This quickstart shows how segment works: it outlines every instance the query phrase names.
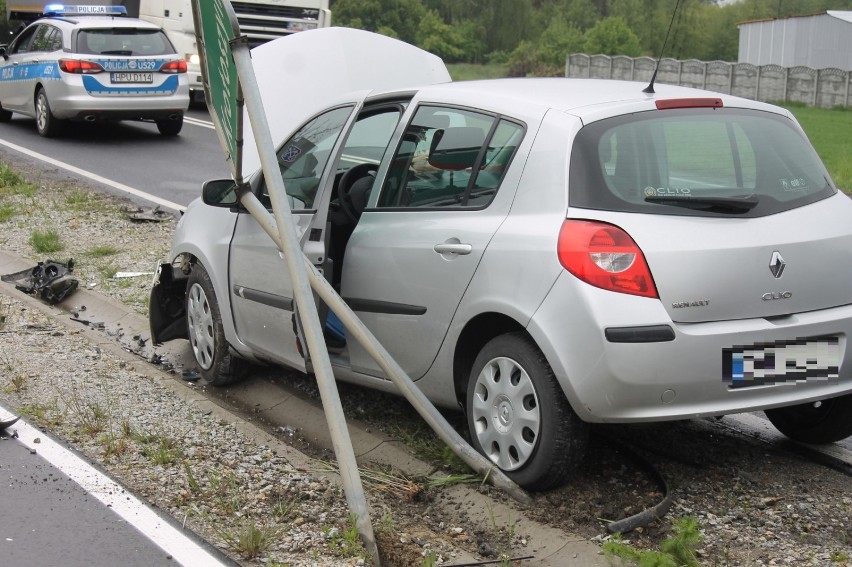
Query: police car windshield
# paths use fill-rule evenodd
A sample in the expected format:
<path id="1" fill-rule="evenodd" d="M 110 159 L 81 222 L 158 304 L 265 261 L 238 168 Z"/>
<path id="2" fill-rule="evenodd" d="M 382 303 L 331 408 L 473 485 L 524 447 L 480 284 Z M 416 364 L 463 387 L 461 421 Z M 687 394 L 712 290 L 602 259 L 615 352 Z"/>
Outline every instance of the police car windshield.
<path id="1" fill-rule="evenodd" d="M 77 53 L 97 55 L 150 56 L 168 55 L 176 53 L 163 32 L 159 30 L 124 28 L 112 28 L 84 29 L 77 34 Z"/>

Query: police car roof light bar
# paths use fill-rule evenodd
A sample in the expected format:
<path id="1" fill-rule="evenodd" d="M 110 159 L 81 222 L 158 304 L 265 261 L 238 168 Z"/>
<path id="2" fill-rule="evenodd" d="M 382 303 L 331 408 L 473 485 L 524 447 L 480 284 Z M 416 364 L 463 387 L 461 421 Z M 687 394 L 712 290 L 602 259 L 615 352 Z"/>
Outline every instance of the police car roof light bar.
<path id="1" fill-rule="evenodd" d="M 123 16 L 127 16 L 127 10 L 125 6 L 99 5 L 75 5 L 53 4 L 49 4 L 44 7 L 43 15 L 47 16 L 92 15 Z"/>

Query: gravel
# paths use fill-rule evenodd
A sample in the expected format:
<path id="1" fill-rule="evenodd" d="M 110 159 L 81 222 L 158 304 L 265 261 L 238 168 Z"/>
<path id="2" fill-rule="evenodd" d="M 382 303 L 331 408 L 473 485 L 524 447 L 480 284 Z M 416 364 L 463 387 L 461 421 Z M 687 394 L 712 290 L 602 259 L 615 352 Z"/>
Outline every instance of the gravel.
<path id="1" fill-rule="evenodd" d="M 336 478 L 320 460 L 329 454 L 300 442 L 292 430 L 282 432 L 276 442 L 260 443 L 218 412 L 187 402 L 176 393 L 173 376 L 159 375 L 143 362 L 131 362 L 93 344 L 78 330 L 11 295 L 0 296 L 0 363 L 5 368 L 0 383 L 0 401 L 73 444 L 131 489 L 191 528 L 243 565 L 369 565 L 361 546 L 352 543 L 345 500 Z M 695 554 L 700 565 L 760 566 L 779 565 L 848 566 L 852 555 L 852 499 L 849 476 L 800 458 L 783 446 L 770 446 L 727 427 L 724 419 L 644 426 L 596 428 L 590 455 L 571 485 L 535 497 L 535 505 L 518 513 L 599 543 L 606 540 L 604 520 L 621 518 L 659 502 L 663 491 L 633 458 L 634 451 L 657 466 L 675 491 L 674 505 L 667 516 L 625 536 L 636 549 L 658 549 L 678 517 L 697 518 L 704 539 Z M 32 196 L 8 194 L 0 185 L 0 207 L 13 206 L 18 213 L 4 222 L 0 245 L 6 250 L 34 260 L 74 258 L 80 284 L 124 303 L 145 314 L 151 275 L 113 279 L 114 271 L 151 272 L 165 255 L 175 221 L 134 223 L 120 213 L 126 202 L 82 188 L 58 173 L 32 169 L 26 173 L 37 188 Z M 423 554 L 433 549 L 445 564 L 464 553 L 485 552 L 493 560 L 495 550 L 510 547 L 514 554 L 530 554 L 535 536 L 489 525 L 489 518 L 469 517 L 463 506 L 445 502 L 440 489 L 421 490 L 411 500 L 383 490 L 370 489 L 368 497 L 386 565 L 423 565 Z M 417 427 L 406 404 L 393 397 L 342 385 L 343 410 L 376 429 L 389 433 Z M 57 231 L 65 248 L 50 254 L 37 253 L 28 241 L 34 229 Z M 252 526 L 268 538 L 264 549 L 240 550 L 239 534 Z M 316 397 L 311 381 L 291 377 L 289 386 Z M 281 441 L 287 441 L 314 458 L 300 458 Z M 506 499 L 496 491 L 492 495 L 498 502 Z"/>

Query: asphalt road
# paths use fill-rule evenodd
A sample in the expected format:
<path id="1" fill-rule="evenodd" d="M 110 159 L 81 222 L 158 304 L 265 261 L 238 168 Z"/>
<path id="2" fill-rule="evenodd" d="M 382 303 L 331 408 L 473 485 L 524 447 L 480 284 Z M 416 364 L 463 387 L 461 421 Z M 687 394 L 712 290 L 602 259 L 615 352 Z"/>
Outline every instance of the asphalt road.
<path id="1" fill-rule="evenodd" d="M 110 192 L 127 196 L 123 186 L 147 193 L 174 204 L 185 206 L 200 194 L 202 182 L 215 178 L 230 178 L 230 173 L 207 110 L 192 109 L 188 112 L 180 136 L 169 138 L 161 136 L 154 124 L 127 121 L 114 123 L 71 123 L 62 137 L 49 139 L 38 136 L 34 120 L 15 113 L 9 123 L 0 123 L 0 159 L 5 161 L 44 162 L 46 158 L 55 162 L 48 164 L 75 178 L 98 185 Z M 156 204 L 142 197 L 130 196 L 139 204 L 151 205 Z M 70 166 L 74 171 L 62 166 Z"/>

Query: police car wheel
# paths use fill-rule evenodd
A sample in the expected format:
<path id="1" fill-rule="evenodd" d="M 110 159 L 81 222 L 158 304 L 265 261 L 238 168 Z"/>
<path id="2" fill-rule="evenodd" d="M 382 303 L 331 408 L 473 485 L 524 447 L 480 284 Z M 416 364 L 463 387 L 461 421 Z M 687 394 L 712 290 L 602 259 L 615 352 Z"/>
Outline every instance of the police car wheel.
<path id="1" fill-rule="evenodd" d="M 52 137 L 56 136 L 60 133 L 62 124 L 60 120 L 56 118 L 52 113 L 47 96 L 44 89 L 40 88 L 36 95 L 36 105 L 35 103 L 37 129 L 39 134 L 44 137 Z"/>
<path id="2" fill-rule="evenodd" d="M 183 117 L 173 120 L 169 119 L 165 120 L 158 120 L 156 123 L 160 134 L 164 136 L 174 136 L 178 135 L 182 128 L 183 122 Z"/>
<path id="3" fill-rule="evenodd" d="M 12 112 L 4 109 L 0 108 L 0 122 L 8 122 L 11 120 L 12 116 Z"/>

